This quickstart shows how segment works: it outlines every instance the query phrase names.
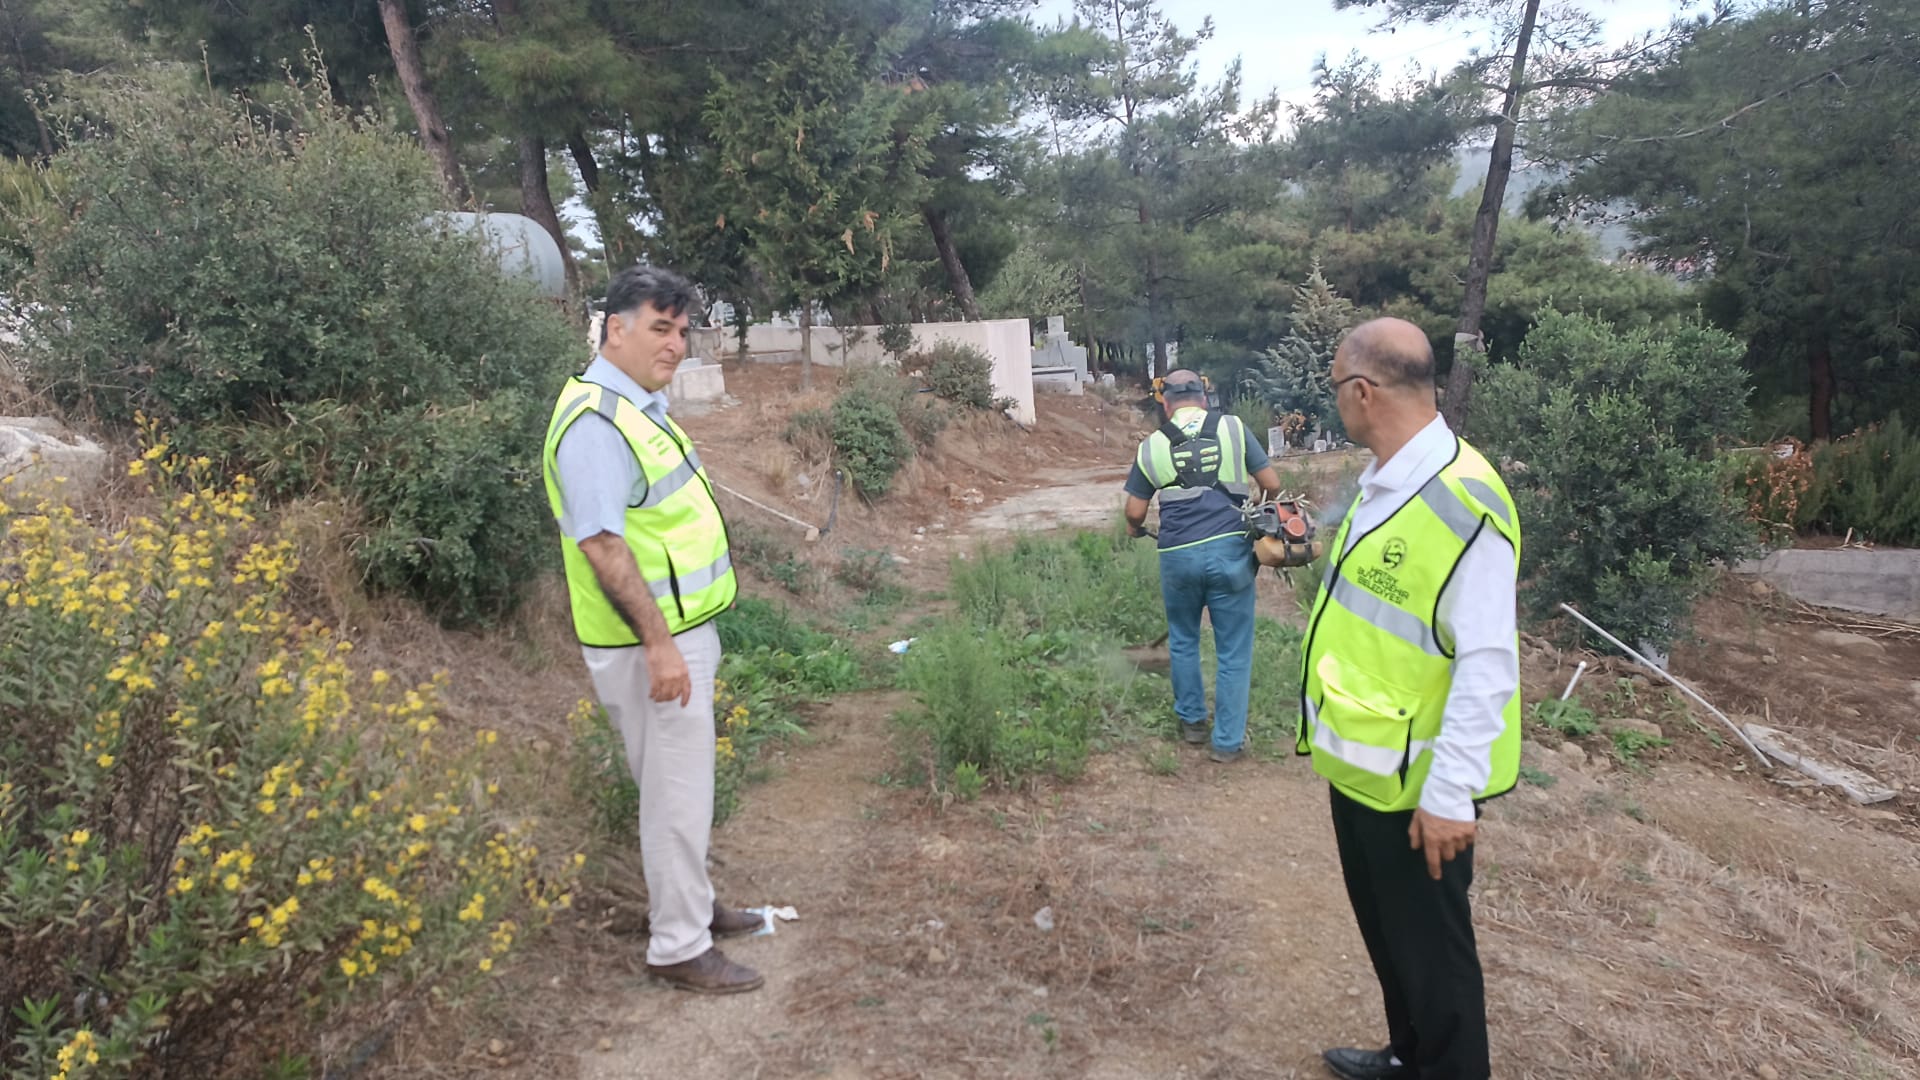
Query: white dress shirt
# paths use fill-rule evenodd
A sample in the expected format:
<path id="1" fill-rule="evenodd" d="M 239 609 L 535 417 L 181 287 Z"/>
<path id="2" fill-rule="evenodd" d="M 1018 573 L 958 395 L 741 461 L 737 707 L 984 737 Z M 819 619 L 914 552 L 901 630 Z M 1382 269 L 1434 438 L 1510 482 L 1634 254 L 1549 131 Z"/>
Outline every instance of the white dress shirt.
<path id="1" fill-rule="evenodd" d="M 1505 728 L 1503 710 L 1518 686 L 1516 571 L 1513 547 L 1497 529 L 1481 528 L 1439 596 L 1436 631 L 1454 653 L 1451 684 L 1429 773 L 1419 799 L 1420 808 L 1437 817 L 1460 821 L 1475 820 L 1472 796 L 1490 781 L 1492 744 Z M 1403 506 L 1455 456 L 1455 435 L 1438 415 L 1387 461 L 1375 461 L 1361 474 L 1359 498 L 1347 536 L 1346 550 Z"/>

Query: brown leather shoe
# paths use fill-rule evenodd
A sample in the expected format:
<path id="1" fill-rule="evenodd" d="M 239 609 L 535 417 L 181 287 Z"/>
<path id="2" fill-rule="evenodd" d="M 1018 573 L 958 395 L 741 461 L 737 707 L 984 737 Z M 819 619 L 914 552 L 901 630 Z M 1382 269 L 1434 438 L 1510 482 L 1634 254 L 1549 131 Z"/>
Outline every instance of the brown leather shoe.
<path id="1" fill-rule="evenodd" d="M 727 908 L 716 899 L 713 905 L 713 914 L 710 926 L 711 933 L 716 937 L 732 937 L 758 932 L 763 926 L 765 921 L 764 916 L 743 910 Z"/>
<path id="2" fill-rule="evenodd" d="M 713 912 L 710 924 L 710 932 L 717 937 L 733 937 L 758 931 L 764 924 L 764 917 L 743 910 L 726 908 L 716 899 L 713 904 Z M 642 914 L 639 925 L 639 934 L 650 934 L 650 914 Z"/>
<path id="3" fill-rule="evenodd" d="M 764 977 L 752 969 L 730 961 L 717 947 L 689 961 L 665 966 L 647 965 L 648 972 L 676 988 L 704 994 L 726 994 L 747 992 L 760 988 L 764 983 Z"/>

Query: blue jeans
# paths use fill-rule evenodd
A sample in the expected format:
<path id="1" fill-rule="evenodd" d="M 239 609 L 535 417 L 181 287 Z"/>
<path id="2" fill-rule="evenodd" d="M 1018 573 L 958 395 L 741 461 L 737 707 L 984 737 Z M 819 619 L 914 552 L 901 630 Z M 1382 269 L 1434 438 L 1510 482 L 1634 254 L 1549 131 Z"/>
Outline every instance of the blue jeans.
<path id="1" fill-rule="evenodd" d="M 1206 694 L 1200 666 L 1200 618 L 1203 607 L 1209 614 L 1216 648 L 1215 704 L 1212 746 L 1223 751 L 1238 749 L 1245 741 L 1255 623 L 1255 583 L 1259 567 L 1250 545 L 1238 534 L 1160 553 L 1161 584 L 1169 631 L 1168 640 L 1176 713 L 1183 724 L 1201 724 L 1207 720 Z"/>

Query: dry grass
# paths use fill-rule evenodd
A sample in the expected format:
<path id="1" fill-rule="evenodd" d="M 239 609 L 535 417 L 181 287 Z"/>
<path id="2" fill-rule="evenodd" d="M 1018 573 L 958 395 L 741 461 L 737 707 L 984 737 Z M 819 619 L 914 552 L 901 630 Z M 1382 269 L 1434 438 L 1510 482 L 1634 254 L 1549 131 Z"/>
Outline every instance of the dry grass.
<path id="1" fill-rule="evenodd" d="M 790 1015 L 798 1034 L 774 1075 L 797 1075 L 847 1060 L 849 1045 L 874 1048 L 860 1058 L 865 1076 L 886 1077 L 1005 1075 L 1080 1075 L 1102 1046 L 1145 1024 L 1203 1030 L 1219 1007 L 1211 980 L 1204 979 L 1240 910 L 1225 901 L 1212 874 L 1167 873 L 1159 853 L 1168 836 L 1164 823 L 1149 814 L 1089 825 L 1068 792 L 1064 808 L 1048 814 L 1041 799 L 1019 800 L 1002 809 L 972 807 L 943 812 L 903 794 L 892 795 L 888 813 L 862 831 L 863 866 L 822 902 L 838 931 L 815 947 L 837 961 L 803 976 Z M 1050 932 L 1037 928 L 1033 916 L 1050 906 L 1056 923 Z"/>
<path id="2" fill-rule="evenodd" d="M 1766 848 L 1735 850 L 1733 862 L 1709 857 L 1684 834 L 1699 825 L 1716 832 L 1748 802 L 1738 783 L 1701 774 L 1684 790 L 1648 792 L 1651 814 L 1632 803 L 1635 798 L 1576 775 L 1547 792 L 1524 788 L 1503 802 L 1498 852 L 1482 872 L 1478 908 L 1496 1030 L 1508 1037 L 1495 1056 L 1514 1062 L 1517 1076 L 1697 1076 L 1709 1061 L 1719 1074 L 1749 1074 L 1764 1064 L 1794 1077 L 1899 1077 L 1920 1051 L 1920 989 L 1915 970 L 1865 941 L 1873 898 L 1832 879 L 1801 875 Z M 1767 843 L 1792 843 L 1790 835 L 1761 831 Z M 1667 821 L 1668 810 L 1697 815 L 1694 821 Z M 1912 868 L 1881 867 L 1889 879 Z"/>

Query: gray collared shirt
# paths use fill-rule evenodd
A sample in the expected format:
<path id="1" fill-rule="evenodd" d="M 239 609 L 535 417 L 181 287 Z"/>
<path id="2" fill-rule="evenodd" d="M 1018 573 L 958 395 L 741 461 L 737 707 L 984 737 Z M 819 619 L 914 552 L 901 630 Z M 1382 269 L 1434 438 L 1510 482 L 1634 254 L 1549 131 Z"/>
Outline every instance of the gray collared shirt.
<path id="1" fill-rule="evenodd" d="M 627 509 L 642 502 L 649 485 L 629 444 L 612 421 L 596 412 L 587 412 L 567 429 L 555 451 L 556 478 L 561 494 L 561 530 L 576 542 L 604 533 L 623 536 Z M 623 396 L 663 423 L 669 403 L 664 392 L 646 390 L 605 358 L 598 355 L 581 376 L 582 381 L 602 386 Z"/>

